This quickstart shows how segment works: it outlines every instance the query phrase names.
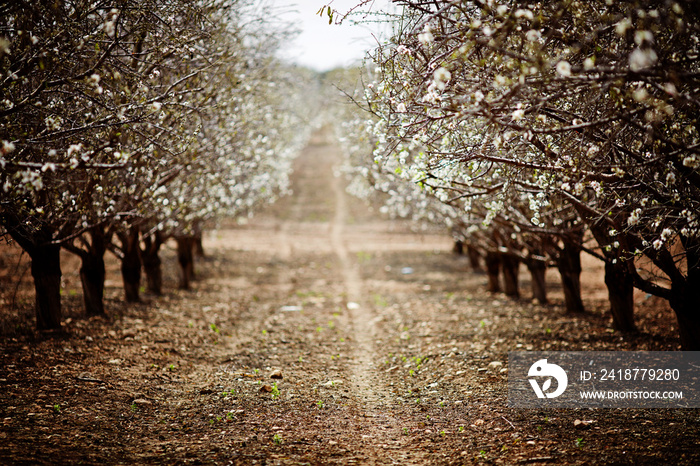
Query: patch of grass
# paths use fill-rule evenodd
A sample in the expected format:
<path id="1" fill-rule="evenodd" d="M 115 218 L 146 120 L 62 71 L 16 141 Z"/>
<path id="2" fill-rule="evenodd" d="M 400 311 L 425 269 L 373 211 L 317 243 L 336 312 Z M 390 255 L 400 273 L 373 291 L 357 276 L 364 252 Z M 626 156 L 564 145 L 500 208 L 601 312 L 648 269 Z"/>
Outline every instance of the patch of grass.
<path id="1" fill-rule="evenodd" d="M 374 304 L 378 307 L 383 307 L 381 308 L 388 306 L 388 301 L 382 296 L 378 294 L 373 294 L 372 297 Z"/>
<path id="2" fill-rule="evenodd" d="M 357 258 L 360 263 L 364 263 L 368 262 L 372 260 L 372 254 L 368 252 L 364 251 L 359 251 L 355 254 Z"/>

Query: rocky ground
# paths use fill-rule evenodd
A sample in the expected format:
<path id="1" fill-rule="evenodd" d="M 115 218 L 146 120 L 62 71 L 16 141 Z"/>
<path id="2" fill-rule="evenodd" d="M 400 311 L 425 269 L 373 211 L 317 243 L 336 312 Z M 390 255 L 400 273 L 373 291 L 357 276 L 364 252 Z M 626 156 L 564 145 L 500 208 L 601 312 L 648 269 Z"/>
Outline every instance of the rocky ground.
<path id="1" fill-rule="evenodd" d="M 485 292 L 486 276 L 473 272 L 465 259 L 452 254 L 450 238 L 439 232 L 414 232 L 407 223 L 386 220 L 344 192 L 344 181 L 331 175 L 342 155 L 327 132 L 317 134 L 295 164 L 294 193 L 244 225 L 229 225 L 205 237 L 206 256 L 197 263 L 198 278 L 192 291 L 178 291 L 173 245 L 164 250 L 167 294 L 130 307 L 122 303 L 117 263 L 110 259 L 107 286 L 109 319 L 82 317 L 77 261 L 67 256 L 64 265 L 64 331 L 44 334 L 33 331 L 32 298 L 27 261 L 12 245 L 0 249 L 0 461 L 9 464 L 376 464 L 700 464 L 700 417 L 695 410 L 573 409 L 526 410 L 507 407 L 508 350 L 678 350 L 674 317 L 665 304 L 638 295 L 638 334 L 626 335 L 611 331 L 599 265 L 587 261 L 584 276 L 586 315 L 566 315 L 554 272 L 549 276 L 552 304 L 545 306 L 530 303 L 527 274 L 522 275 L 523 298 L 517 301 Z"/>

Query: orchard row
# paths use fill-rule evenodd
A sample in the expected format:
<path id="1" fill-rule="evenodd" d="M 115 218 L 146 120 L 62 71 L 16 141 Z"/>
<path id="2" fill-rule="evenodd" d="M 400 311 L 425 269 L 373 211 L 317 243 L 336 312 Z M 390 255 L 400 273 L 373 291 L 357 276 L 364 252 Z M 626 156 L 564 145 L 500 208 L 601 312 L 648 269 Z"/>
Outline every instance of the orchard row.
<path id="1" fill-rule="evenodd" d="M 393 24 L 393 40 L 373 52 L 371 68 L 364 71 L 362 90 L 355 95 L 372 117 L 343 115 L 342 137 L 346 145 L 353 192 L 369 198 L 377 191 L 387 193 L 384 209 L 394 214 L 447 225 L 468 250 L 485 259 L 495 290 L 499 268 L 504 272 L 506 292 L 517 295 L 517 266 L 523 262 L 532 273 L 535 297 L 545 303 L 544 270 L 556 266 L 561 273 L 568 311 L 583 311 L 579 276 L 582 251 L 603 260 L 615 328 L 634 331 L 633 288 L 667 299 L 676 315 L 683 349 L 700 349 L 700 13 L 695 2 L 630 0 L 558 1 L 439 0 L 429 1 L 398 0 L 399 10 L 385 17 Z"/>
<path id="2" fill-rule="evenodd" d="M 71 2 L 13 2 L 1 7 L 0 43 L 0 235 L 14 239 L 31 257 L 36 296 L 37 325 L 40 329 L 57 328 L 61 322 L 60 281 L 60 249 L 66 249 L 82 258 L 81 277 L 87 314 L 104 314 L 103 295 L 105 276 L 104 254 L 111 249 L 121 260 L 127 301 L 138 301 L 142 266 L 146 269 L 149 289 L 161 292 L 159 247 L 167 237 L 177 237 L 184 271 L 194 238 L 221 216 L 241 217 L 288 191 L 291 160 L 306 140 L 307 94 L 314 82 L 306 72 L 280 64 L 274 54 L 290 33 L 273 25 L 272 14 L 257 7 L 251 0 L 122 0 L 118 1 L 82 0 Z"/>

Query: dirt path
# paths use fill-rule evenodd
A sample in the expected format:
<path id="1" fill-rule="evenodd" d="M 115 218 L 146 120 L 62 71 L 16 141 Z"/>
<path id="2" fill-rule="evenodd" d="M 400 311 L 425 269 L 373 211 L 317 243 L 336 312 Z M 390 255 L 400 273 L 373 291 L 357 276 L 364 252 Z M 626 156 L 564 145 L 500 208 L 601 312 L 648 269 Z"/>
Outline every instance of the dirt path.
<path id="1" fill-rule="evenodd" d="M 344 192 L 344 180 L 332 175 L 342 156 L 328 129 L 317 133 L 295 164 L 293 193 L 244 225 L 231 225 L 204 238 L 208 256 L 197 263 L 199 276 L 192 291 L 173 291 L 134 307 L 122 304 L 117 261 L 109 262 L 107 296 L 111 320 L 82 318 L 77 263 L 71 258 L 64 263 L 65 334 L 36 334 L 28 323 L 33 297 L 25 292 L 13 301 L 0 289 L 3 334 L 0 365 L 0 463 L 19 464 L 383 464 L 698 464 L 700 460 L 700 422 L 692 410 L 517 410 L 506 408 L 507 352 L 516 350 L 672 350 L 677 346 L 670 310 L 642 297 L 638 303 L 639 336 L 611 333 L 596 268 L 589 266 L 584 276 L 586 316 L 565 315 L 555 275 L 550 276 L 552 306 L 540 306 L 528 302 L 527 276 L 521 276 L 525 299 L 515 301 L 485 292 L 485 276 L 471 272 L 465 260 L 450 253 L 451 241 L 443 234 L 413 232 L 408 224 L 385 219 Z M 164 252 L 166 289 L 174 290 L 177 282 L 175 253 L 171 245 Z"/>

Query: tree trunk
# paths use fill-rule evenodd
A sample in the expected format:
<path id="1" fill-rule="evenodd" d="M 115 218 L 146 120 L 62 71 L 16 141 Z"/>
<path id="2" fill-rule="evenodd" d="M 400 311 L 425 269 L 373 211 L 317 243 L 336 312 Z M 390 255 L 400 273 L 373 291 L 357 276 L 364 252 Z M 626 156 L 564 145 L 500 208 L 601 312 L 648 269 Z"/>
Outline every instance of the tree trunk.
<path id="1" fill-rule="evenodd" d="M 516 299 L 520 297 L 519 290 L 519 273 L 520 259 L 508 254 L 502 254 L 501 260 L 504 282 L 504 288 L 505 294 Z"/>
<path id="2" fill-rule="evenodd" d="M 140 285 L 142 264 L 140 255 L 139 238 L 138 228 L 132 226 L 128 231 L 120 234 L 123 257 L 121 263 L 121 270 L 125 295 L 126 302 L 140 302 Z"/>
<path id="3" fill-rule="evenodd" d="M 686 254 L 686 261 L 688 265 L 686 279 L 672 284 L 671 289 L 672 293 L 669 302 L 677 317 L 682 351 L 700 351 L 700 241 L 681 236 L 682 243 Z"/>
<path id="4" fill-rule="evenodd" d="M 35 292 L 35 307 L 37 328 L 41 330 L 50 329 L 57 329 L 61 327 L 61 300 L 60 291 L 61 287 L 60 246 L 51 244 L 43 244 L 37 246 L 28 252 L 32 258 L 31 271 L 34 280 Z"/>
<path id="5" fill-rule="evenodd" d="M 193 250 L 195 241 L 193 237 L 176 237 L 178 253 L 178 261 L 181 269 L 180 280 L 180 289 L 189 290 L 190 288 L 190 283 L 194 276 L 194 261 Z"/>
<path id="6" fill-rule="evenodd" d="M 696 284 L 694 291 L 689 291 L 687 286 L 682 291 L 677 288 L 673 291 L 674 297 L 668 301 L 676 315 L 682 351 L 700 351 L 700 292 L 697 291 L 700 284 Z"/>
<path id="7" fill-rule="evenodd" d="M 470 245 L 466 245 L 466 251 L 469 258 L 470 264 L 474 272 L 484 272 L 481 264 L 481 257 L 477 249 Z"/>
<path id="8" fill-rule="evenodd" d="M 106 274 L 105 269 L 104 255 L 106 250 L 105 234 L 101 227 L 97 227 L 90 231 L 91 243 L 87 251 L 83 251 L 80 255 L 81 259 L 80 277 L 82 285 L 85 310 L 88 316 L 105 315 L 104 304 L 104 286 Z"/>
<path id="9" fill-rule="evenodd" d="M 143 263 L 147 281 L 147 288 L 150 293 L 158 296 L 162 295 L 162 262 L 159 256 L 160 247 L 163 243 L 163 235 L 157 232 L 144 238 Z"/>
<path id="10" fill-rule="evenodd" d="M 634 321 L 633 278 L 624 265 L 614 264 L 609 261 L 605 261 L 605 283 L 607 287 L 614 328 L 621 331 L 636 331 L 636 327 Z"/>
<path id="11" fill-rule="evenodd" d="M 460 240 L 455 240 L 453 245 L 453 249 L 452 250 L 454 254 L 459 255 L 463 255 L 464 253 L 464 243 Z"/>
<path id="12" fill-rule="evenodd" d="M 580 249 L 576 246 L 569 243 L 565 243 L 563 248 L 560 252 L 557 264 L 561 277 L 567 312 L 574 313 L 580 313 L 585 311 L 581 296 L 581 291 L 580 276 L 581 272 Z"/>
<path id="13" fill-rule="evenodd" d="M 546 265 L 543 261 L 532 259 L 530 259 L 525 263 L 531 275 L 531 279 L 533 298 L 539 303 L 543 305 L 548 304 L 546 284 Z"/>
<path id="14" fill-rule="evenodd" d="M 493 293 L 500 292 L 501 290 L 499 278 L 500 266 L 500 258 L 498 253 L 489 251 L 486 254 L 485 261 L 486 265 L 488 281 L 488 291 Z"/>

